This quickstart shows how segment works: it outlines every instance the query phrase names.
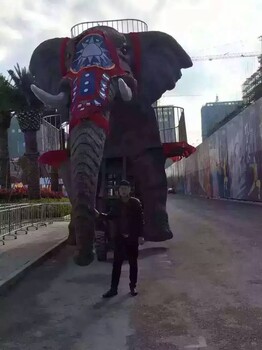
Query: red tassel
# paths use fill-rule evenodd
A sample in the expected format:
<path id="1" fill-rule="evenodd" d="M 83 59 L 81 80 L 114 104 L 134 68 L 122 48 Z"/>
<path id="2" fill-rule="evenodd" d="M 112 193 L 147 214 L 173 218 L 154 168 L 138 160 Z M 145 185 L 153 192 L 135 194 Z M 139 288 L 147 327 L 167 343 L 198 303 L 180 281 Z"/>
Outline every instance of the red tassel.
<path id="1" fill-rule="evenodd" d="M 49 151 L 42 154 L 38 159 L 39 163 L 51 166 L 57 168 L 59 168 L 63 162 L 64 162 L 69 158 L 69 154 L 67 150 L 55 150 L 53 151 Z"/>
<path id="2" fill-rule="evenodd" d="M 176 157 L 180 157 L 180 159 L 179 160 L 183 158 L 184 157 L 188 157 L 197 150 L 196 149 L 196 148 L 183 141 L 182 142 L 164 143 L 162 145 L 164 154 L 166 158 L 176 159 L 176 162 L 178 158 Z"/>

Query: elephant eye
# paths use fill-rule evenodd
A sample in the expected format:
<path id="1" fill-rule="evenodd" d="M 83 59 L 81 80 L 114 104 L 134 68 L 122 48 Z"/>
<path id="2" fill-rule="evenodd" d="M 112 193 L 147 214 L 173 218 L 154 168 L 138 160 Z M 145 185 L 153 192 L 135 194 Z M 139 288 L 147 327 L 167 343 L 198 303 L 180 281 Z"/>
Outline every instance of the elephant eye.
<path id="1" fill-rule="evenodd" d="M 123 46 L 121 49 L 121 51 L 125 56 L 126 54 L 127 56 L 128 50 L 127 46 Z"/>

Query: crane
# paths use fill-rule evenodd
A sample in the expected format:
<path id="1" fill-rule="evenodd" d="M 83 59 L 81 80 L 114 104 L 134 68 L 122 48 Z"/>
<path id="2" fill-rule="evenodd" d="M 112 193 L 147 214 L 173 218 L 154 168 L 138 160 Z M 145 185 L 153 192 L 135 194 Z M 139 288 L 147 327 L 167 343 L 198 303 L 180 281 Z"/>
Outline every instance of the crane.
<path id="1" fill-rule="evenodd" d="M 222 59 L 231 59 L 235 58 L 254 57 L 258 57 L 258 59 L 261 55 L 261 53 L 257 52 L 247 52 L 245 53 L 228 53 L 216 55 L 201 56 L 197 56 L 191 57 L 192 61 L 210 61 Z"/>
<path id="2" fill-rule="evenodd" d="M 213 55 L 199 56 L 193 56 L 191 57 L 192 61 L 196 62 L 203 61 L 210 61 L 222 59 L 227 59 L 240 58 L 249 57 L 247 58 L 253 57 L 257 57 L 259 61 L 260 65 L 261 68 L 262 66 L 262 37 L 261 35 L 258 39 L 260 40 L 261 44 L 261 52 L 256 51 L 252 52 L 236 53 L 229 53 Z M 201 95 L 178 95 L 174 93 L 168 93 L 168 92 L 163 96 L 166 97 L 194 97 L 203 96 Z"/>
<path id="3" fill-rule="evenodd" d="M 201 56 L 196 56 L 191 57 L 192 61 L 210 61 L 222 59 L 245 58 L 243 57 L 256 57 L 259 59 L 261 66 L 262 64 L 262 36 L 259 36 L 258 38 L 261 43 L 261 52 L 255 51 L 257 52 L 253 52 L 235 53 L 230 53 L 228 52 L 224 54 L 211 55 Z"/>
<path id="4" fill-rule="evenodd" d="M 245 58 L 243 57 L 257 57 L 258 59 L 262 57 L 262 54 L 258 52 L 247 52 L 243 53 L 228 53 L 216 55 L 199 56 L 195 56 L 191 57 L 191 58 L 193 62 L 200 61 L 210 61 L 222 59 Z M 203 95 L 178 95 L 174 93 L 168 93 L 168 91 L 165 95 L 165 97 L 198 97 Z M 262 58 L 261 61 L 262 63 Z"/>

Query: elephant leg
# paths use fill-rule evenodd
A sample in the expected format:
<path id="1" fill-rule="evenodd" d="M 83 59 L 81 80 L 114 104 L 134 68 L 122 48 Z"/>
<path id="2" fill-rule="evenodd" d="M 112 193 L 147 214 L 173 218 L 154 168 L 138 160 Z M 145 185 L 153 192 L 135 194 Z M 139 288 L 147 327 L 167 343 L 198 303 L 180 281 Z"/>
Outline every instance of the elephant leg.
<path id="1" fill-rule="evenodd" d="M 145 152 L 131 159 L 134 175 L 139 187 L 142 196 L 142 200 L 144 208 L 144 217 L 145 223 L 144 230 L 145 240 L 155 242 L 165 241 L 171 239 L 173 235 L 169 227 L 168 216 L 166 209 L 167 193 L 167 182 L 165 170 L 165 159 L 162 148 L 146 149 Z"/>
<path id="2" fill-rule="evenodd" d="M 94 259 L 94 255 L 95 223 L 95 213 L 94 209 L 96 204 L 96 197 L 98 178 L 103 155 L 103 151 L 106 135 L 103 129 L 99 128 L 93 123 L 89 121 L 85 121 L 75 126 L 70 135 L 71 163 L 71 172 L 72 194 L 73 213 L 76 236 L 77 253 L 74 259 L 75 263 L 81 266 L 89 265 Z"/>
<path id="3" fill-rule="evenodd" d="M 66 189 L 69 199 L 72 205 L 72 193 L 71 186 L 72 188 L 71 181 L 71 166 L 70 159 L 62 164 L 58 171 L 59 177 L 61 177 L 63 181 L 63 183 Z M 67 241 L 68 245 L 76 245 L 76 239 L 74 222 L 73 215 L 73 209 L 72 209 L 70 222 L 68 226 L 69 234 Z"/>
<path id="4" fill-rule="evenodd" d="M 71 218 L 70 222 L 68 226 L 69 233 L 67 241 L 67 244 L 70 245 L 75 246 L 76 244 L 76 238 L 75 227 L 73 217 L 73 213 L 71 213 Z"/>

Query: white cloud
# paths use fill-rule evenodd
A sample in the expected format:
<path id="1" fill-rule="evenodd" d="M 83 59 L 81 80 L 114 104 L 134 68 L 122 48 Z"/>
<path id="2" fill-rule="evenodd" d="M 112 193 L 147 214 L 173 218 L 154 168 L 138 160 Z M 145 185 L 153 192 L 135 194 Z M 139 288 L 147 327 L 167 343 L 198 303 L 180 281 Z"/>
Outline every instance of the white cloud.
<path id="1" fill-rule="evenodd" d="M 0 34 L 1 42 L 3 39 L 14 40 L 21 40 L 22 38 L 21 32 L 20 31 L 5 24 L 4 26 L 0 27 Z"/>
<path id="2" fill-rule="evenodd" d="M 0 48 L 0 62 L 4 60 L 6 58 L 7 54 L 7 49 L 5 48 Z"/>
<path id="3" fill-rule="evenodd" d="M 28 65 L 32 51 L 42 41 L 54 36 L 70 36 L 70 28 L 78 22 L 99 20 L 129 18 L 138 18 L 145 21 L 148 25 L 150 30 L 158 30 L 166 32 L 171 35 L 192 55 L 198 55 L 223 54 L 227 52 L 256 51 L 260 49 L 257 37 L 262 34 L 261 29 L 262 1 L 258 0 L 240 1 L 234 0 L 112 0 L 108 3 L 103 0 L 90 1 L 82 0 L 36 0 L 21 0 L 17 1 L 1 0 L 0 25 L 0 72 L 4 73 L 18 61 L 21 66 Z M 193 68 L 183 71 L 183 77 L 179 82 L 175 91 L 169 92 L 163 98 L 161 102 L 180 105 L 185 108 L 187 128 L 190 142 L 195 143 L 201 140 L 200 107 L 207 102 L 214 101 L 217 94 L 221 100 L 236 99 L 241 98 L 241 85 L 245 79 L 249 75 L 256 69 L 257 63 L 256 59 L 243 59 L 210 61 L 195 63 Z M 174 94 L 183 95 L 175 98 Z"/>

